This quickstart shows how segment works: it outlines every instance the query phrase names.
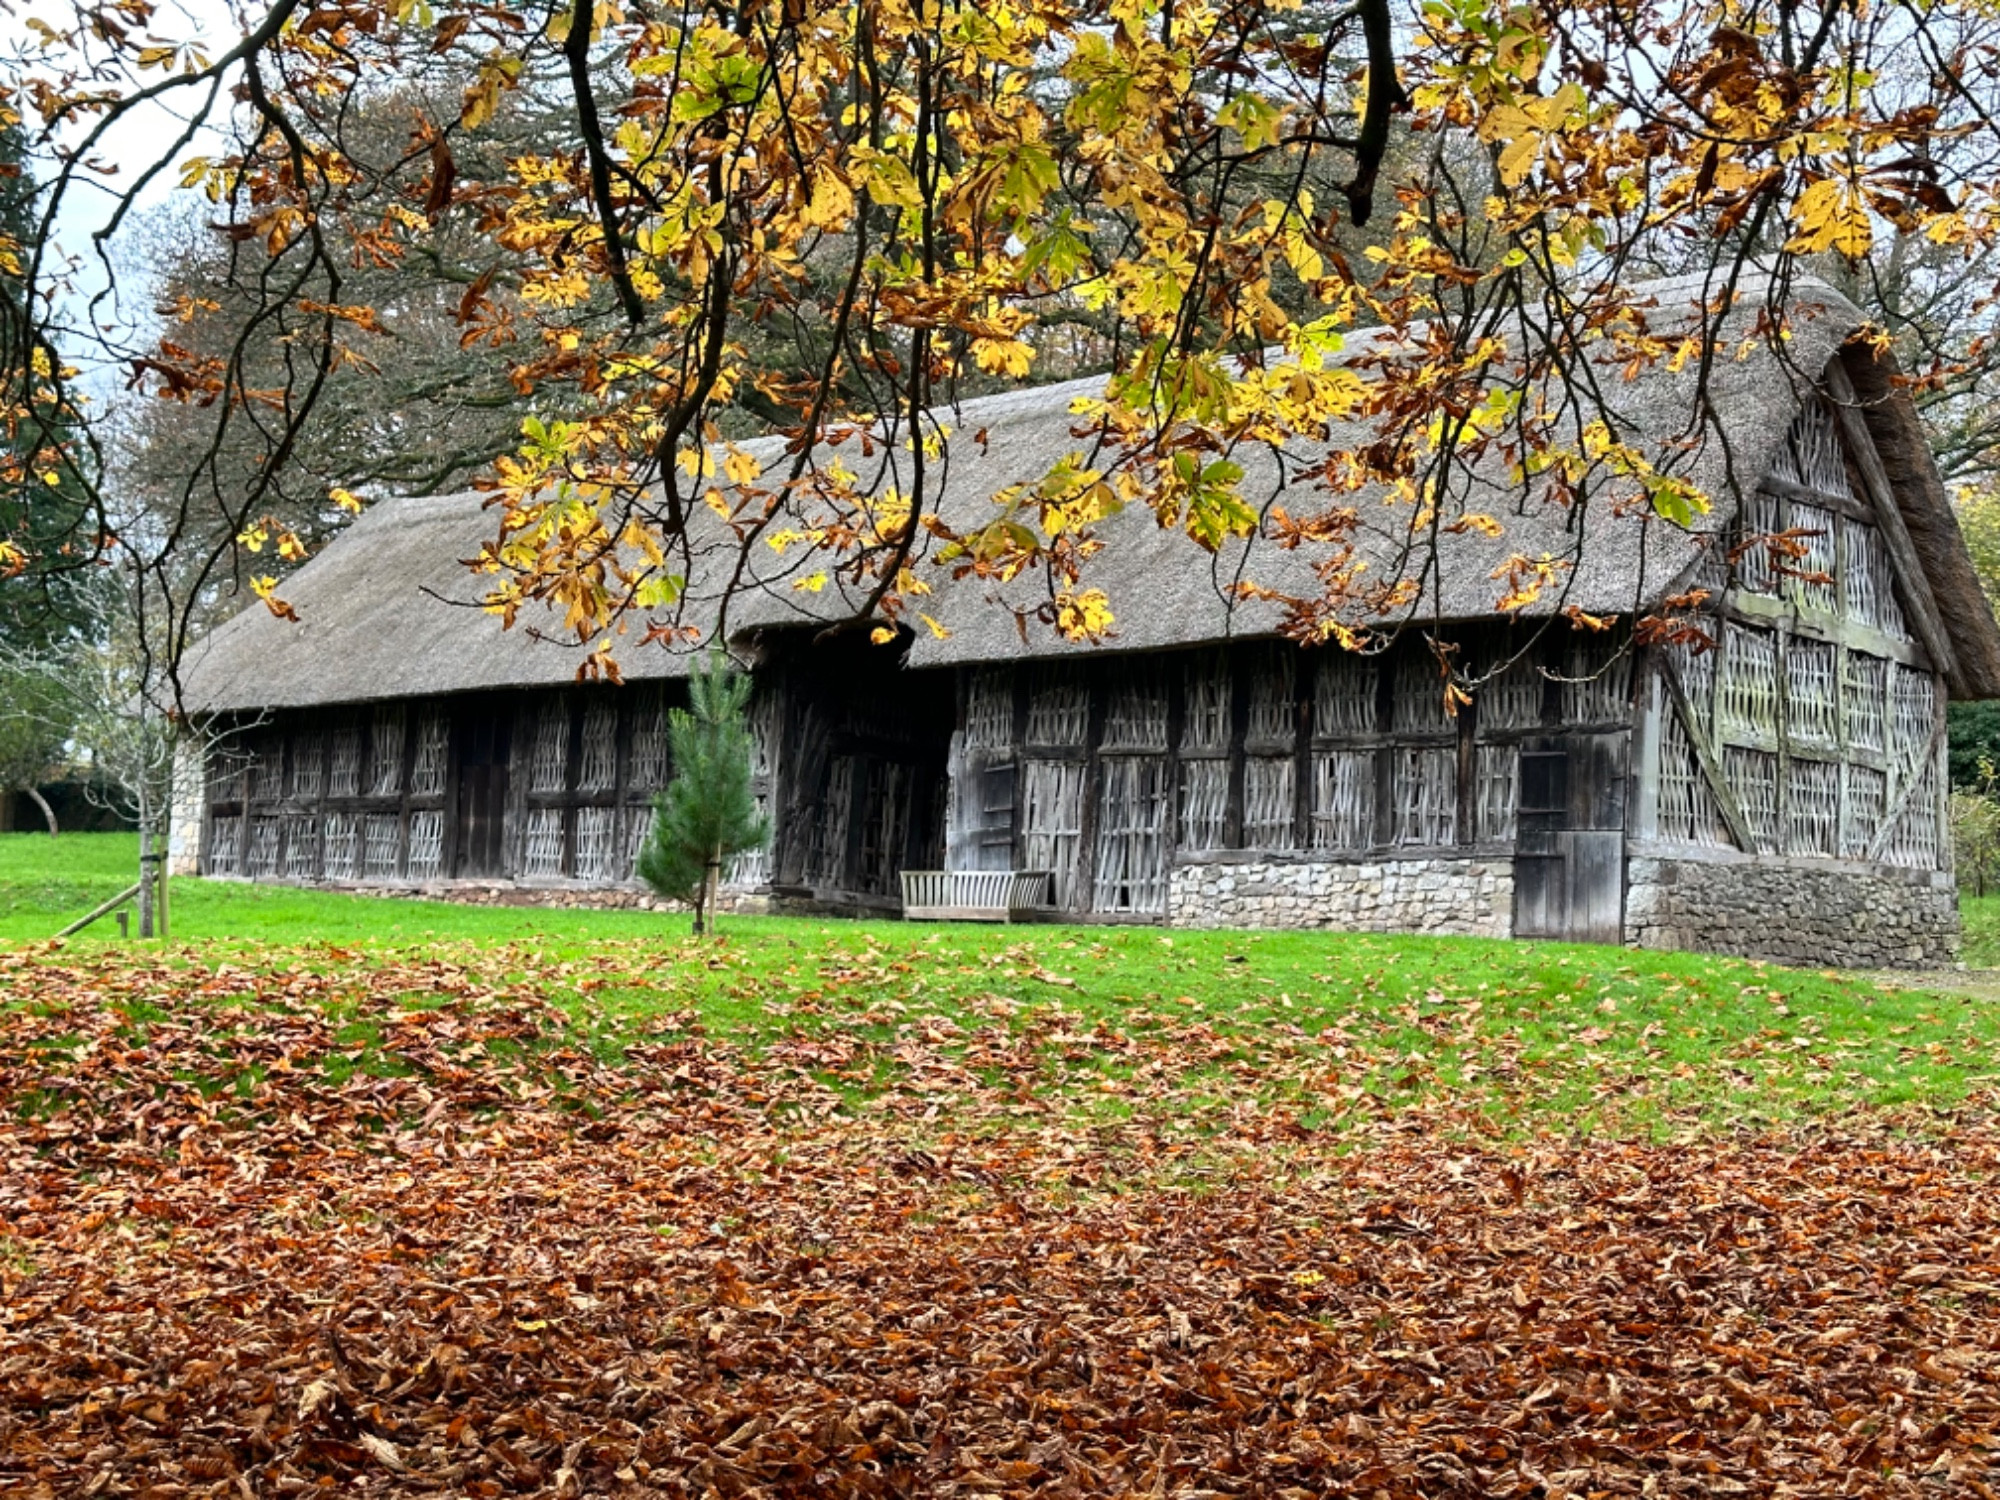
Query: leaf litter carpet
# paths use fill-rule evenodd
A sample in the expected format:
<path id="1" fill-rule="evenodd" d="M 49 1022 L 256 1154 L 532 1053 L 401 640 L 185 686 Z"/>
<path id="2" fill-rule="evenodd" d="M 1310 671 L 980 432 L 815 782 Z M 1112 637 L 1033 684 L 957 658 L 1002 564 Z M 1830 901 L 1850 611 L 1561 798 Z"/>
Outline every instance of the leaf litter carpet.
<path id="1" fill-rule="evenodd" d="M 2000 1140 L 1981 1112 L 1907 1136 L 1867 1122 L 1675 1145 L 1486 1141 L 1442 1106 L 1379 1111 L 1318 1135 L 1281 1109 L 1230 1111 L 1209 1131 L 1174 1130 L 1172 1097 L 1108 1121 L 1052 1097 L 1019 1030 L 897 1034 L 897 1079 L 873 1093 L 835 1086 L 868 1066 L 840 1036 L 799 1031 L 757 1052 L 710 1040 L 682 1018 L 605 1062 L 527 991 L 470 987 L 438 967 L 378 970 L 358 999 L 337 976 L 213 976 L 168 1018 L 136 1031 L 94 974 L 49 962 L 0 974 L 35 999 L 0 1018 L 0 1494 L 15 1496 L 537 1495 L 568 1496 L 1991 1496 L 2000 1347 Z M 358 1017 L 410 1076 L 338 1075 Z M 437 1008 L 406 1009 L 398 993 L 444 990 Z M 1197 1026 L 1147 1045 L 1198 1046 Z"/>

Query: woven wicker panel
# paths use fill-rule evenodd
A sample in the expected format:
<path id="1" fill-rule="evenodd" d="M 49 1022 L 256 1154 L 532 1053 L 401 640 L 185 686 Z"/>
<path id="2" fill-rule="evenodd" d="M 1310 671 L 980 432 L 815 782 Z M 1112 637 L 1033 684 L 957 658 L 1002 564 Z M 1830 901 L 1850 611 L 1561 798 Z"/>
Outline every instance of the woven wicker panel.
<path id="1" fill-rule="evenodd" d="M 412 812 L 409 825 L 408 878 L 414 881 L 438 880 L 442 874 L 443 814 L 439 809 Z"/>
<path id="2" fill-rule="evenodd" d="M 1085 742 L 1088 730 L 1089 705 L 1087 689 L 1081 675 L 1074 667 L 1064 664 L 1045 664 L 1038 667 L 1031 687 L 1027 734 L 1028 744 L 1052 747 L 1081 747 Z"/>
<path id="3" fill-rule="evenodd" d="M 391 881 L 398 877 L 400 862 L 400 825 L 395 814 L 370 814 L 363 819 L 362 879 L 370 881 Z"/>
<path id="4" fill-rule="evenodd" d="M 1311 812 L 1311 836 L 1314 849 L 1360 851 L 1375 843 L 1376 757 L 1372 751 L 1330 751 L 1314 755 Z"/>
<path id="5" fill-rule="evenodd" d="M 538 793 L 554 793 L 564 790 L 567 773 L 570 716 L 568 705 L 557 697 L 544 701 L 536 716 L 530 767 L 529 790 Z"/>
<path id="6" fill-rule="evenodd" d="M 1079 894 L 1076 887 L 1084 804 L 1084 767 L 1079 763 L 1029 760 L 1022 769 L 1022 831 L 1023 869 L 1055 872 L 1058 905 L 1073 909 Z"/>
<path id="7" fill-rule="evenodd" d="M 242 844 L 244 820 L 241 816 L 215 817 L 211 820 L 207 852 L 208 874 L 223 878 L 242 874 Z"/>
<path id="8" fill-rule="evenodd" d="M 776 773 L 781 738 L 780 701 L 774 693 L 767 691 L 753 691 L 746 708 L 746 719 L 751 735 L 753 777 L 768 778 Z"/>
<path id="9" fill-rule="evenodd" d="M 354 797 L 361 791 L 362 736 L 359 725 L 348 724 L 336 727 L 328 736 L 327 793 L 328 797 Z"/>
<path id="10" fill-rule="evenodd" d="M 444 714 L 437 709 L 426 709 L 419 718 L 417 739 L 410 781 L 410 793 L 416 796 L 433 796 L 441 794 L 444 786 L 448 746 L 449 723 Z"/>
<path id="11" fill-rule="evenodd" d="M 326 879 L 351 882 L 358 878 L 360 872 L 359 821 L 353 813 L 332 812 L 325 817 L 323 831 L 323 870 Z"/>
<path id="12" fill-rule="evenodd" d="M 1205 651 L 1194 656 L 1185 665 L 1182 726 L 1180 746 L 1183 753 L 1221 753 L 1227 751 L 1231 737 L 1232 686 L 1226 658 L 1219 651 Z"/>
<path id="13" fill-rule="evenodd" d="M 610 790 L 616 786 L 617 759 L 616 706 L 603 698 L 594 698 L 586 705 L 582 725 L 582 738 L 578 785 L 580 790 L 595 792 Z"/>
<path id="14" fill-rule="evenodd" d="M 1295 816 L 1295 764 L 1290 757 L 1249 757 L 1245 764 L 1243 843 L 1246 848 L 1258 850 L 1287 851 L 1296 847 Z"/>
<path id="15" fill-rule="evenodd" d="M 1247 740 L 1251 746 L 1263 749 L 1288 749 L 1295 743 L 1298 723 L 1294 683 L 1297 649 L 1288 644 L 1260 651 L 1253 657 L 1248 692 L 1247 717 Z"/>
<path id="16" fill-rule="evenodd" d="M 398 794 L 402 790 L 405 713 L 402 704 L 378 706 L 372 721 L 370 733 L 370 790 L 373 795 L 385 796 Z"/>
<path id="17" fill-rule="evenodd" d="M 626 853 L 618 837 L 618 809 L 611 807 L 583 807 L 576 811 L 576 875 L 579 880 L 606 885 L 621 880 L 626 876 Z"/>
<path id="18" fill-rule="evenodd" d="M 529 809 L 526 820 L 523 865 L 524 879 L 560 879 L 563 863 L 563 811 L 555 808 Z"/>
<path id="19" fill-rule="evenodd" d="M 1731 625 L 1722 636 L 1722 659 L 1718 669 L 1717 715 L 1720 734 L 1725 738 L 1768 740 L 1776 738 L 1778 715 L 1778 657 L 1775 633 Z"/>
<path id="20" fill-rule="evenodd" d="M 1838 520 L 1834 513 L 1814 506 L 1794 503 L 1789 506 L 1786 519 L 1803 554 L 1787 561 L 1782 593 L 1802 609 L 1831 615 L 1841 607 L 1836 563 Z"/>
<path id="21" fill-rule="evenodd" d="M 655 814 L 650 806 L 627 806 L 622 812 L 620 826 L 620 839 L 622 851 L 622 864 L 619 879 L 636 878 L 637 862 L 641 850 L 652 828 Z"/>
<path id="22" fill-rule="evenodd" d="M 1839 650 L 1832 644 L 1793 636 L 1787 641 L 1786 658 L 1788 733 L 1793 744 L 1833 751 L 1838 746 L 1839 708 L 1836 686 Z"/>
<path id="23" fill-rule="evenodd" d="M 911 767 L 901 763 L 872 759 L 867 762 L 857 867 L 854 878 L 858 889 L 873 894 L 890 894 L 896 889 L 908 832 L 908 819 L 911 797 Z"/>
<path id="24" fill-rule="evenodd" d="M 1936 688 L 1931 675 L 1899 664 L 1891 666 L 1891 713 L 1889 754 L 1900 765 L 1913 768 L 1928 749 L 1935 727 L 1936 707 Z"/>
<path id="25" fill-rule="evenodd" d="M 1450 728 L 1453 721 L 1446 711 L 1445 695 L 1446 682 L 1436 661 L 1428 651 L 1413 651 L 1403 655 L 1396 664 L 1392 724 L 1397 732 L 1443 732 Z"/>
<path id="26" fill-rule="evenodd" d="M 1737 586 L 1748 592 L 1775 595 L 1778 591 L 1778 578 L 1767 539 L 1783 530 L 1785 520 L 1781 502 L 1762 491 L 1755 491 L 1746 497 L 1737 521 L 1734 569 Z"/>
<path id="27" fill-rule="evenodd" d="M 1728 847 L 1733 843 L 1713 791 L 1697 759 L 1678 714 L 1670 710 L 1662 716 L 1657 821 L 1659 836 L 1666 840 L 1716 847 Z"/>
<path id="28" fill-rule="evenodd" d="M 998 749 L 1007 747 L 1012 741 L 1014 717 L 1014 673 L 1011 667 L 980 668 L 972 673 L 968 682 L 965 741 L 969 748 Z"/>
<path id="29" fill-rule="evenodd" d="M 1393 842 L 1401 846 L 1442 846 L 1456 841 L 1456 753 L 1449 748 L 1402 748 L 1395 751 L 1393 791 Z"/>
<path id="30" fill-rule="evenodd" d="M 1886 660 L 1850 650 L 1846 655 L 1843 672 L 1842 709 L 1849 745 L 1857 749 L 1880 752 L 1886 749 L 1887 675 L 1889 664 Z"/>
<path id="31" fill-rule="evenodd" d="M 1843 599 L 1848 615 L 1898 639 L 1909 639 L 1909 630 L 1896 594 L 1893 564 L 1874 526 L 1849 519 L 1842 522 L 1845 563 L 1843 571 Z"/>
<path id="32" fill-rule="evenodd" d="M 1832 415 L 1817 401 L 1802 408 L 1793 420 L 1786 442 L 1773 464 L 1773 473 L 1825 494 L 1854 499 L 1845 464 L 1844 449 Z"/>
<path id="33" fill-rule="evenodd" d="M 1831 857 L 1838 852 L 1841 790 L 1840 766 L 1836 762 L 1792 759 L 1786 789 L 1787 852 L 1794 855 Z"/>
<path id="34" fill-rule="evenodd" d="M 1845 769 L 1847 813 L 1840 852 L 1847 858 L 1859 859 L 1865 858 L 1881 828 L 1888 804 L 1888 777 L 1886 772 L 1872 767 L 1850 764 Z"/>
<path id="35" fill-rule="evenodd" d="M 1100 748 L 1109 751 L 1165 751 L 1167 747 L 1168 717 L 1168 695 L 1164 672 L 1157 661 L 1142 659 L 1124 664 L 1114 676 L 1108 696 Z"/>
<path id="36" fill-rule="evenodd" d="M 280 820 L 275 817 L 265 816 L 252 819 L 250 825 L 250 842 L 247 860 L 247 873 L 253 878 L 273 878 L 278 874 L 282 833 Z"/>
<path id="37" fill-rule="evenodd" d="M 284 833 L 284 872 L 287 880 L 308 881 L 318 879 L 320 872 L 320 826 L 318 817 L 310 815 L 286 817 Z"/>
<path id="38" fill-rule="evenodd" d="M 656 690 L 648 690 L 639 700 L 635 713 L 631 747 L 631 762 L 628 777 L 628 790 L 632 795 L 648 797 L 666 787 L 670 772 L 666 713 L 661 696 Z"/>
<path id="39" fill-rule="evenodd" d="M 260 733 L 247 741 L 243 748 L 245 797 L 254 800 L 268 800 L 281 795 L 279 749 L 279 742 L 275 736 Z"/>
<path id="40" fill-rule="evenodd" d="M 1322 738 L 1338 738 L 1375 732 L 1377 725 L 1377 703 L 1378 659 L 1341 652 L 1319 653 L 1314 680 L 1314 736 Z"/>
<path id="41" fill-rule="evenodd" d="M 1632 655 L 1621 642 L 1605 635 L 1595 634 L 1571 639 L 1565 653 L 1561 687 L 1562 717 L 1567 724 L 1621 723 L 1630 719 Z"/>
<path id="42" fill-rule="evenodd" d="M 324 782 L 325 737 L 318 730 L 306 730 L 293 735 L 289 764 L 286 793 L 288 800 L 305 802 L 316 801 L 321 797 Z"/>
<path id="43" fill-rule="evenodd" d="M 1183 851 L 1209 851 L 1224 848 L 1229 784 L 1229 765 L 1224 759 L 1183 761 L 1180 767 L 1179 844 Z"/>
<path id="44" fill-rule="evenodd" d="M 768 884 L 772 877 L 769 847 L 760 848 L 744 851 L 732 857 L 724 873 L 723 883 L 732 888 L 746 890 L 754 889 Z M 768 798 L 760 795 L 756 800 L 759 811 L 768 821 Z"/>
<path id="45" fill-rule="evenodd" d="M 1777 758 L 1773 753 L 1730 746 L 1723 750 L 1723 773 L 1758 845 L 1757 852 L 1777 853 L 1782 847 L 1779 813 Z"/>
<path id="46" fill-rule="evenodd" d="M 1916 772 L 1916 786 L 1897 820 L 1884 854 L 1886 863 L 1913 869 L 1930 870 L 1940 868 L 1943 842 L 1937 791 L 1939 778 L 1937 760 L 1931 757 Z"/>
<path id="47" fill-rule="evenodd" d="M 838 756 L 830 764 L 826 793 L 814 826 L 807 862 L 807 882 L 821 886 L 833 885 L 843 879 L 854 791 L 854 759 L 848 756 Z"/>
<path id="48" fill-rule="evenodd" d="M 1155 914 L 1164 911 L 1166 891 L 1164 841 L 1166 763 L 1150 756 L 1111 757 L 1102 761 L 1092 906 L 1096 911 Z"/>
<path id="49" fill-rule="evenodd" d="M 1475 757 L 1477 836 L 1480 840 L 1508 840 L 1516 835 L 1519 786 L 1519 751 L 1511 745 L 1478 745 Z"/>
<path id="50" fill-rule="evenodd" d="M 1476 690 L 1478 725 L 1481 731 L 1525 729 L 1541 724 L 1545 679 L 1533 657 L 1523 656 L 1502 667 L 1498 660 L 1489 661 L 1485 668 L 1485 679 Z"/>
<path id="51" fill-rule="evenodd" d="M 230 802 L 243 800 L 247 784 L 247 754 L 241 747 L 225 744 L 210 746 L 205 759 L 206 795 L 210 802 Z"/>

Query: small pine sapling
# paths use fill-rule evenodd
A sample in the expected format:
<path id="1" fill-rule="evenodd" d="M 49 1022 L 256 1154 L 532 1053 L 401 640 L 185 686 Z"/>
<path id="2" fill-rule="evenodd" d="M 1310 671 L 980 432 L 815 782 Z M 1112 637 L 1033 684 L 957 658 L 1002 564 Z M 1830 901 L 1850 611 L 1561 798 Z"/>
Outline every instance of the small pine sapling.
<path id="1" fill-rule="evenodd" d="M 701 937 L 713 922 L 722 866 L 731 856 L 762 847 L 768 835 L 768 822 L 757 806 L 752 787 L 754 745 L 744 711 L 753 684 L 718 656 L 698 667 L 691 679 L 689 708 L 669 711 L 668 734 L 674 772 L 668 787 L 654 799 L 654 822 L 637 861 L 638 873 L 656 893 L 694 905 L 694 934 Z"/>

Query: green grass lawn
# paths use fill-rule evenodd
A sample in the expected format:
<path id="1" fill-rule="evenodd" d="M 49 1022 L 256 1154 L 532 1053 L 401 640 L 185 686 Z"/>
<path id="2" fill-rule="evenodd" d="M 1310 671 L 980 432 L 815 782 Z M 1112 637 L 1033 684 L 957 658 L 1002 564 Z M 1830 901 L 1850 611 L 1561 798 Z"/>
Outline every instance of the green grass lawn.
<path id="1" fill-rule="evenodd" d="M 58 951 L 39 952 L 38 941 L 129 881 L 134 841 L 118 835 L 0 836 L 0 946 L 23 950 L 0 978 L 49 974 L 127 994 L 140 1024 L 223 989 L 310 994 L 352 1016 L 354 1054 L 336 1065 L 398 1071 L 377 1012 L 479 987 L 551 999 L 600 1053 L 675 1034 L 790 1057 L 857 1105 L 892 1094 L 933 1063 L 976 1063 L 996 1028 L 1031 1049 L 1038 1081 L 1088 1116 L 1155 1110 L 1194 1123 L 1240 1107 L 1284 1109 L 1308 1127 L 1441 1099 L 1483 1111 L 1495 1127 L 1654 1134 L 1831 1113 L 1859 1106 L 1941 1112 L 1989 1094 L 2000 1075 L 2000 1007 L 1968 996 L 1882 989 L 1865 978 L 1697 956 L 1539 943 L 1330 933 L 1165 932 L 1156 928 L 992 927 L 725 916 L 719 942 L 694 945 L 678 915 L 461 906 L 188 880 L 174 882 L 172 946 L 121 944 L 108 920 Z M 1996 900 L 1968 915 L 1981 944 L 2000 932 Z"/>

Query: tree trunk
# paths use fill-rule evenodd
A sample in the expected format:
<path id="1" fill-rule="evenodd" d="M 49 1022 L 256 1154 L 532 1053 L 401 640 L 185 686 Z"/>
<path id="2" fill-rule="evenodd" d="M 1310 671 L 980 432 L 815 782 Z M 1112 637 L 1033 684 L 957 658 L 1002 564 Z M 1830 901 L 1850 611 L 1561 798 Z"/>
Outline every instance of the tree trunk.
<path id="1" fill-rule="evenodd" d="M 157 901 L 157 925 L 160 938 L 165 941 L 171 937 L 169 892 L 170 878 L 170 835 L 164 833 L 159 840 L 159 854 L 156 863 Z"/>
<path id="2" fill-rule="evenodd" d="M 721 862 L 720 849 L 711 854 L 703 881 L 701 902 L 702 908 L 707 917 L 708 926 L 712 929 L 718 899 Z"/>
<path id="3" fill-rule="evenodd" d="M 50 837 L 55 838 L 59 833 L 58 820 L 52 808 L 36 787 L 28 786 L 22 789 L 25 793 L 40 809 L 45 819 Z"/>
<path id="4" fill-rule="evenodd" d="M 143 799 L 142 793 L 139 838 L 139 935 L 141 939 L 150 939 L 153 935 L 153 879 L 154 865 L 153 844 L 150 827 L 150 811 Z"/>

